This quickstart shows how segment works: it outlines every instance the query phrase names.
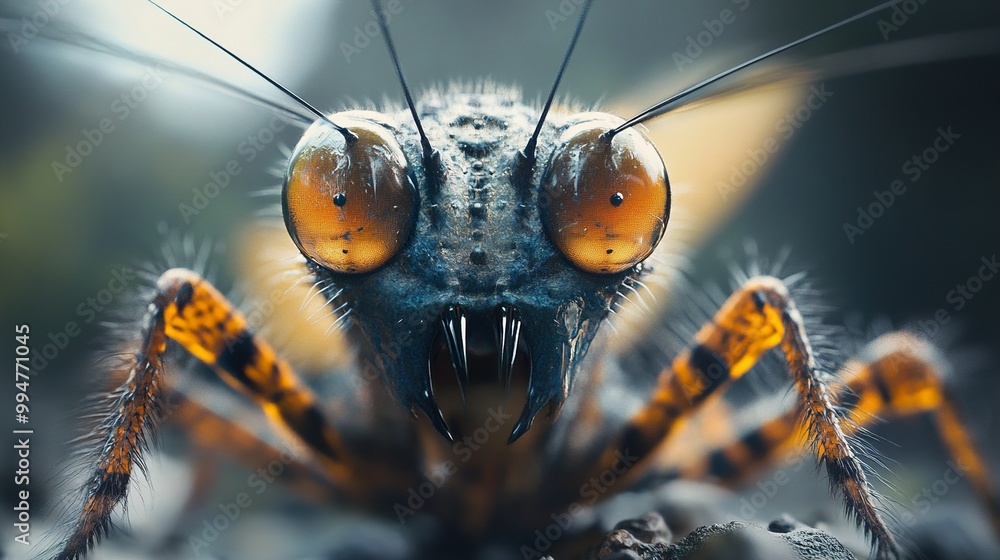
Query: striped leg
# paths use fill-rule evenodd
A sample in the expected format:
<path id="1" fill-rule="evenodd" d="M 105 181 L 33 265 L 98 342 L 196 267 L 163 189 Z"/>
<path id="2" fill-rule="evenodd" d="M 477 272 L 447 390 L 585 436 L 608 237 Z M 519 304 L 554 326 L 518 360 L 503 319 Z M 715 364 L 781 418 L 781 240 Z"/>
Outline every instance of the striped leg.
<path id="1" fill-rule="evenodd" d="M 193 446 L 196 459 L 196 486 L 192 491 L 192 499 L 187 511 L 196 511 L 199 500 L 207 495 L 214 480 L 220 457 L 255 470 L 279 460 L 283 465 L 280 479 L 283 486 L 289 487 L 298 495 L 311 501 L 328 503 L 344 493 L 330 475 L 313 463 L 303 459 L 296 446 L 275 445 L 262 439 L 256 426 L 252 430 L 246 423 L 224 416 L 195 400 L 178 395 L 171 395 L 170 400 L 173 406 L 168 421 L 184 430 Z"/>
<path id="2" fill-rule="evenodd" d="M 880 559 L 898 556 L 894 539 L 875 508 L 873 493 L 867 481 L 860 461 L 852 449 L 833 400 L 834 396 L 822 372 L 818 371 L 801 317 L 782 282 L 772 277 L 758 277 L 748 280 L 741 289 L 731 296 L 711 321 L 696 334 L 694 345 L 679 355 L 668 369 L 662 373 L 652 399 L 628 421 L 621 435 L 605 450 L 592 473 L 614 468 L 622 456 L 640 461 L 648 456 L 666 440 L 679 420 L 748 371 L 767 350 L 780 348 L 788 363 L 792 379 L 799 391 L 800 409 L 810 440 L 821 463 L 825 465 L 832 487 L 844 497 L 847 509 L 870 536 Z"/>
<path id="3" fill-rule="evenodd" d="M 926 413 L 933 416 L 941 438 L 958 468 L 974 488 L 990 514 L 996 531 L 1000 535 L 1000 501 L 987 468 L 962 422 L 955 402 L 942 382 L 942 372 L 946 367 L 931 344 L 906 333 L 890 333 L 872 342 L 859 357 L 846 365 L 840 374 L 845 386 L 836 397 L 839 405 L 849 413 L 851 421 L 844 426 L 845 431 L 853 431 L 870 424 L 878 418 L 908 416 Z M 799 424 L 794 410 L 766 422 L 737 441 L 716 450 L 679 471 L 682 477 L 710 476 L 724 483 L 735 484 L 752 477 L 759 470 L 799 455 L 807 438 Z"/>
<path id="4" fill-rule="evenodd" d="M 126 366 L 125 383 L 116 391 L 114 408 L 99 429 L 101 448 L 93 471 L 85 485 L 83 503 L 78 517 L 72 525 L 72 531 L 56 559 L 79 559 L 110 530 L 112 510 L 125 499 L 130 479 L 136 467 L 143 468 L 142 453 L 151 434 L 166 385 L 162 358 L 169 340 L 174 341 L 216 372 L 226 383 L 249 396 L 260 405 L 269 418 L 301 442 L 343 488 L 351 488 L 352 473 L 359 472 L 344 446 L 341 436 L 325 418 L 312 393 L 268 344 L 250 332 L 245 318 L 233 308 L 217 290 L 195 273 L 184 269 L 172 269 L 162 274 L 157 285 L 157 293 L 148 307 L 139 348 Z"/>

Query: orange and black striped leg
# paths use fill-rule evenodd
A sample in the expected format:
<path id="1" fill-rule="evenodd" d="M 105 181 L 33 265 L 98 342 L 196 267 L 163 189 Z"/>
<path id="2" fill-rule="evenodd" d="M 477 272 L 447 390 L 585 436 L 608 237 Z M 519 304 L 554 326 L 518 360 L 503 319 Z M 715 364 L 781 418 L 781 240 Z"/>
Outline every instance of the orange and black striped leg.
<path id="1" fill-rule="evenodd" d="M 282 464 L 280 482 L 298 495 L 311 501 L 331 503 L 341 494 L 336 481 L 330 478 L 329 474 L 314 463 L 304 459 L 303 454 L 297 446 L 286 444 L 273 444 L 260 437 L 266 426 L 254 426 L 253 422 L 231 418 L 217 412 L 202 404 L 199 400 L 173 393 L 170 397 L 171 409 L 168 421 L 186 432 L 193 448 L 195 460 L 195 482 L 185 511 L 196 511 L 201 502 L 209 493 L 222 458 L 254 470 L 278 461 Z"/>
<path id="2" fill-rule="evenodd" d="M 925 413 L 932 415 L 940 436 L 956 465 L 963 473 L 986 507 L 996 531 L 1000 536 L 1000 499 L 988 468 L 963 422 L 956 400 L 943 382 L 948 366 L 933 346 L 924 340 L 907 333 L 889 333 L 872 342 L 859 358 L 846 365 L 842 374 L 849 390 L 841 399 L 842 406 L 850 412 L 853 422 L 859 425 L 870 423 L 874 417 L 900 417 Z"/>
<path id="3" fill-rule="evenodd" d="M 869 423 L 874 416 L 898 417 L 927 413 L 932 415 L 942 440 L 956 464 L 962 471 L 988 510 L 996 532 L 1000 536 L 1000 499 L 987 466 L 962 420 L 956 400 L 943 381 L 948 365 L 929 342 L 907 333 L 891 333 L 873 341 L 859 359 L 845 366 L 844 378 L 850 390 L 841 400 L 843 406 L 851 411 L 852 420 L 859 425 Z"/>
<path id="4" fill-rule="evenodd" d="M 961 421 L 957 406 L 944 384 L 942 373 L 947 367 L 931 344 L 909 333 L 897 332 L 884 335 L 871 343 L 858 357 L 844 366 L 839 375 L 844 384 L 836 396 L 837 403 L 849 416 L 850 421 L 844 425 L 845 432 L 853 432 L 881 418 L 902 417 L 929 413 L 935 420 L 941 437 L 961 474 L 968 479 L 987 508 L 996 531 L 1000 536 L 1000 502 L 987 467 L 968 432 Z M 801 455 L 808 438 L 798 420 L 798 413 L 793 410 L 764 422 L 756 429 L 688 464 L 675 471 L 676 475 L 686 478 L 712 478 L 724 484 L 734 486 L 753 477 L 765 468 L 787 462 Z"/>
<path id="5" fill-rule="evenodd" d="M 255 400 L 271 420 L 298 439 L 333 477 L 349 489 L 353 465 L 340 436 L 325 418 L 312 393 L 268 344 L 250 332 L 246 319 L 213 287 L 193 271 L 172 268 L 158 279 L 156 294 L 148 307 L 139 348 L 126 366 L 125 383 L 116 391 L 114 407 L 100 428 L 101 448 L 93 471 L 85 485 L 82 508 L 57 559 L 79 559 L 109 531 L 113 509 L 124 500 L 134 468 L 144 466 L 142 456 L 167 387 L 162 358 L 170 339 L 213 369 L 226 383 Z"/>
<path id="6" fill-rule="evenodd" d="M 880 559 L 898 556 L 894 539 L 876 510 L 874 494 L 866 479 L 861 462 L 850 445 L 825 374 L 818 370 L 801 317 L 784 284 L 774 277 L 757 277 L 749 280 L 727 300 L 711 321 L 696 334 L 694 344 L 675 358 L 671 366 L 662 373 L 652 399 L 627 422 L 622 433 L 604 452 L 594 472 L 600 472 L 615 466 L 622 456 L 635 457 L 638 462 L 647 457 L 664 442 L 681 419 L 704 403 L 710 396 L 719 395 L 733 380 L 743 376 L 768 350 L 780 348 L 788 363 L 791 376 L 799 392 L 800 409 L 810 440 L 821 463 L 826 467 L 832 487 L 844 497 L 848 509 L 870 537 Z"/>
<path id="7" fill-rule="evenodd" d="M 306 455 L 289 442 L 271 444 L 263 438 L 271 431 L 260 423 L 261 419 L 242 414 L 239 418 L 218 413 L 200 402 L 212 402 L 212 393 L 222 390 L 212 386 L 198 387 L 198 399 L 190 398 L 172 389 L 166 399 L 171 405 L 164 422 L 184 431 L 192 448 L 189 454 L 193 479 L 183 506 L 172 527 L 174 538 L 191 532 L 202 520 L 206 503 L 211 496 L 225 461 L 235 463 L 259 474 L 265 480 L 275 472 L 281 473 L 274 480 L 303 500 L 318 504 L 336 503 L 344 494 L 326 472 L 314 462 L 301 459 Z M 160 544 L 169 544 L 169 539 Z"/>
<path id="8" fill-rule="evenodd" d="M 809 444 L 809 439 L 805 428 L 799 420 L 801 415 L 798 409 L 791 409 L 778 416 L 770 418 L 751 430 L 743 433 L 737 438 L 724 442 L 715 442 L 715 447 L 704 449 L 697 456 L 680 458 L 685 460 L 679 461 L 664 457 L 666 464 L 662 465 L 658 475 L 653 473 L 648 477 L 650 481 L 680 478 L 695 480 L 707 480 L 730 487 L 736 487 L 753 479 L 766 469 L 779 467 L 802 457 Z M 715 424 L 731 424 L 735 421 L 727 414 L 728 410 L 724 409 L 713 413 L 711 419 L 706 421 Z M 856 432 L 857 425 L 845 421 L 842 429 L 849 436 Z M 697 432 L 689 435 L 693 439 L 699 439 Z M 669 445 L 674 446 L 674 439 Z"/>

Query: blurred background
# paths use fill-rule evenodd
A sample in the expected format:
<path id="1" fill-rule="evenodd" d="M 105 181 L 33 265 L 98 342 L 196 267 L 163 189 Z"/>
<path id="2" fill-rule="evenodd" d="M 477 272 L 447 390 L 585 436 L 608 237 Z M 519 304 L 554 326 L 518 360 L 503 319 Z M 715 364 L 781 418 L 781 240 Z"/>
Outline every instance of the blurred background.
<path id="1" fill-rule="evenodd" d="M 77 422 L 70 412 L 90 380 L 88 353 L 119 298 L 92 306 L 121 268 L 158 258 L 165 230 L 200 239 L 230 240 L 259 206 L 250 193 L 279 183 L 267 170 L 283 165 L 281 147 L 297 143 L 297 128 L 259 136 L 272 123 L 273 113 L 189 77 L 149 66 L 157 57 L 285 104 L 279 93 L 143 1 L 109 1 L 45 2 L 28 1 L 0 6 L 6 39 L 0 49 L 0 286 L 0 328 L 30 323 L 34 351 L 55 345 L 31 378 L 32 494 L 36 508 L 54 496 L 49 482 Z M 966 416 L 1000 474 L 998 395 L 1000 281 L 970 281 L 1000 250 L 1000 108 L 999 5 L 984 0 L 946 3 L 930 0 L 893 22 L 891 12 L 866 19 L 782 56 L 781 62 L 801 62 L 864 47 L 965 32 L 960 56 L 948 56 L 950 49 L 917 42 L 907 54 L 932 61 L 831 78 L 822 83 L 833 94 L 781 147 L 731 220 L 707 236 L 695 259 L 695 271 L 706 278 L 725 280 L 726 251 L 739 253 L 745 239 L 756 240 L 764 256 L 792 248 L 792 266 L 810 270 L 838 308 L 830 320 L 862 333 L 878 323 L 930 325 L 941 309 L 949 321 L 935 339 L 959 359 L 954 383 Z M 638 1 L 597 2 L 559 92 L 590 106 L 641 108 L 718 71 L 872 6 L 873 2 L 806 3 L 789 0 Z M 397 83 L 367 2 L 294 2 L 281 5 L 254 0 L 166 3 L 180 15 L 322 109 L 338 109 L 357 100 L 401 99 Z M 401 11 L 390 21 L 406 74 L 413 88 L 486 78 L 522 86 L 527 101 L 545 97 L 576 21 L 576 4 L 569 0 L 467 1 L 400 0 Z M 879 436 L 908 445 L 884 450 L 900 463 L 905 497 L 943 474 L 946 459 L 927 421 L 879 428 Z M 184 215 L 178 207 L 234 159 L 242 170 L 196 215 Z M 942 128 L 960 135 L 915 181 L 903 165 L 932 146 Z M 858 207 L 868 209 L 899 178 L 908 189 L 870 223 L 859 223 Z M 711 157 L 719 140 L 714 130 L 685 139 Z M 100 55 L 84 47 L 88 35 L 117 46 L 125 56 Z M 735 18 L 706 40 L 722 11 L 729 9 Z M 221 286 L 233 284 L 232 262 L 220 262 Z M 13 332 L 0 346 L 4 363 L 13 362 Z M 959 503 L 968 500 L 968 489 L 960 486 L 946 497 Z M 2 477 L 3 501 L 13 495 L 10 476 Z M 718 185 L 707 184 L 720 206 L 727 203 Z M 971 298 L 949 295 L 959 285 L 969 285 Z M 3 453 L 2 469 L 13 472 L 13 454 Z M 746 158 L 717 162 L 725 170 Z M 848 236 L 844 224 L 863 228 Z M 691 111 L 714 110 L 709 103 Z"/>

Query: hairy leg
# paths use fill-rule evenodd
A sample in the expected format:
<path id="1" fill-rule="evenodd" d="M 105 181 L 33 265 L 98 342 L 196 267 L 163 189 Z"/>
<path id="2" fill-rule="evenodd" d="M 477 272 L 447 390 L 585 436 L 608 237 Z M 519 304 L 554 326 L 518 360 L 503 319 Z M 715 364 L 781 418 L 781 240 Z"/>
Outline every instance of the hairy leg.
<path id="1" fill-rule="evenodd" d="M 645 460 L 672 434 L 678 423 L 713 396 L 721 394 L 733 381 L 746 373 L 768 350 L 780 349 L 788 364 L 791 377 L 799 393 L 799 410 L 810 442 L 818 459 L 825 466 L 833 489 L 843 496 L 848 510 L 871 538 L 880 558 L 897 556 L 894 539 L 875 507 L 875 496 L 867 481 L 862 464 L 851 445 L 829 384 L 829 374 L 818 369 L 801 317 L 784 284 L 776 278 L 763 276 L 750 279 L 726 301 L 710 322 L 696 334 L 694 343 L 677 357 L 661 375 L 652 398 L 627 422 L 620 436 L 613 438 L 596 463 L 583 473 L 583 480 L 614 467 L 626 456 L 639 464 L 632 476 L 639 474 L 650 462 Z"/>
<path id="2" fill-rule="evenodd" d="M 932 415 L 940 436 L 955 463 L 975 490 L 989 512 L 996 531 L 1000 535 L 1000 499 L 981 454 L 960 418 L 959 407 L 945 385 L 943 373 L 947 366 L 930 343 L 905 332 L 894 332 L 876 339 L 855 359 L 846 364 L 839 375 L 844 385 L 837 391 L 835 400 L 851 421 L 844 425 L 845 432 L 852 433 L 882 418 L 894 418 L 925 414 Z M 734 485 L 751 478 L 762 470 L 801 454 L 808 443 L 808 435 L 798 421 L 798 412 L 791 410 L 768 420 L 755 429 L 742 435 L 735 441 L 711 451 L 701 458 L 688 463 L 672 474 L 688 478 L 710 477 L 725 484 Z"/>
<path id="3" fill-rule="evenodd" d="M 213 369 L 222 380 L 257 403 L 277 427 L 303 446 L 328 475 L 340 485 L 361 497 L 387 487 L 385 481 L 406 472 L 414 472 L 406 456 L 393 465 L 379 460 L 378 451 L 361 455 L 346 445 L 343 437 L 327 419 L 315 395 L 265 341 L 252 333 L 246 319 L 209 283 L 192 271 L 173 268 L 162 274 L 144 320 L 139 347 L 120 373 L 126 380 L 115 394 L 114 406 L 98 429 L 101 448 L 84 489 L 83 504 L 57 559 L 73 559 L 83 557 L 110 529 L 112 512 L 126 497 L 130 479 L 136 468 L 143 469 L 143 455 L 167 386 L 163 358 L 168 341 L 172 341 Z"/>

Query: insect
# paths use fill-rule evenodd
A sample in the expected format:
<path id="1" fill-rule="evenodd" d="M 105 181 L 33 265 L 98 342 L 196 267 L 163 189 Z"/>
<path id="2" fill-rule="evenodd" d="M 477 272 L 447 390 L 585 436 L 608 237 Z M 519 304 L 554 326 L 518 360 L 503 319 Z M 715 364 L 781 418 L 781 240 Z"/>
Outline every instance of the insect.
<path id="1" fill-rule="evenodd" d="M 415 408 L 427 414 L 440 436 L 453 437 L 457 434 L 475 433 L 477 422 L 461 411 L 461 402 L 466 399 L 474 403 L 478 400 L 473 392 L 482 391 L 485 384 L 481 376 L 474 373 L 488 369 L 494 371 L 499 369 L 502 378 L 511 378 L 513 384 L 512 393 L 517 394 L 519 389 L 523 395 L 527 392 L 527 413 L 521 415 L 514 434 L 537 439 L 544 437 L 537 434 L 545 429 L 537 426 L 531 430 L 526 429 L 539 409 L 545 408 L 552 400 L 561 401 L 569 391 L 571 372 L 583 365 L 576 364 L 579 359 L 582 362 L 583 351 L 592 342 L 589 338 L 597 329 L 603 317 L 585 314 L 611 307 L 613 298 L 625 298 L 627 294 L 617 294 L 609 291 L 606 285 L 609 282 L 617 287 L 615 293 L 627 287 L 638 291 L 640 285 L 631 283 L 643 281 L 638 275 L 638 269 L 631 272 L 629 267 L 637 265 L 645 257 L 643 241 L 647 250 L 653 246 L 662 232 L 655 224 L 635 235 L 642 240 L 634 241 L 632 247 L 606 247 L 604 255 L 610 255 L 615 251 L 625 252 L 624 261 L 616 261 L 617 257 L 600 256 L 593 261 L 593 247 L 581 249 L 568 245 L 560 245 L 558 236 L 569 226 L 560 221 L 568 218 L 556 210 L 539 203 L 532 197 L 530 206 L 541 208 L 536 215 L 534 211 L 528 213 L 528 218 L 546 234 L 551 242 L 558 246 L 558 252 L 553 247 L 549 247 L 543 262 L 569 264 L 563 268 L 554 269 L 572 279 L 550 279 L 545 285 L 571 287 L 577 291 L 585 278 L 590 282 L 590 300 L 574 291 L 572 297 L 563 294 L 561 305 L 543 305 L 538 308 L 558 314 L 559 328 L 566 330 L 557 334 L 563 336 L 575 332 L 575 336 L 554 342 L 538 331 L 548 324 L 550 328 L 553 321 L 538 317 L 531 318 L 532 305 L 512 289 L 510 294 L 489 302 L 466 299 L 466 296 L 455 297 L 444 303 L 441 293 L 435 294 L 435 299 L 440 299 L 445 305 L 442 309 L 433 308 L 428 315 L 413 311 L 406 314 L 402 324 L 408 324 L 407 316 L 415 319 L 418 323 L 411 328 L 419 339 L 399 343 L 398 348 L 390 345 L 400 323 L 386 322 L 387 314 L 393 310 L 385 309 L 384 294 L 389 289 L 406 289 L 398 284 L 398 277 L 390 285 L 370 285 L 338 296 L 348 300 L 353 298 L 354 304 L 349 308 L 354 313 L 352 327 L 372 350 L 372 356 L 360 356 L 363 364 L 366 357 L 381 370 L 432 361 L 430 376 L 414 376 L 412 369 L 408 369 L 409 374 L 385 372 L 395 392 L 393 398 L 404 405 L 404 408 Z M 382 238 L 395 240 L 396 247 L 372 247 L 361 234 L 365 229 L 356 229 L 353 239 L 342 238 L 349 245 L 336 245 L 339 255 L 327 252 L 320 235 L 318 238 L 315 231 L 310 230 L 308 218 L 298 218 L 299 194 L 297 194 L 295 183 L 290 178 L 285 193 L 286 221 L 299 246 L 315 265 L 321 263 L 322 267 L 314 270 L 319 273 L 318 281 L 338 286 L 338 290 L 351 282 L 340 276 L 323 276 L 324 270 L 336 270 L 338 274 L 355 275 L 377 282 L 379 271 L 402 265 L 407 251 L 413 251 L 415 245 L 407 245 L 412 235 L 420 235 L 424 228 L 434 225 L 435 218 L 432 215 L 435 211 L 443 214 L 436 219 L 446 223 L 459 210 L 474 220 L 478 212 L 483 220 L 492 217 L 498 221 L 497 215 L 505 209 L 499 206 L 500 200 L 487 199 L 480 208 L 448 209 L 446 205 L 438 204 L 439 210 L 433 210 L 433 204 L 428 208 L 423 206 L 424 198 L 434 200 L 427 184 L 436 182 L 430 178 L 434 176 L 434 156 L 423 151 L 416 151 L 417 144 L 401 142 L 396 138 L 403 131 L 413 132 L 405 120 L 405 110 L 394 113 L 389 123 L 373 122 L 365 114 L 352 117 L 361 121 L 353 125 L 359 127 L 355 134 L 365 139 L 357 145 L 365 147 L 364 151 L 352 153 L 351 161 L 372 159 L 371 167 L 380 168 L 383 164 L 374 163 L 374 154 L 382 154 L 383 150 L 394 155 L 390 164 L 386 164 L 389 172 L 396 174 L 384 181 L 375 181 L 373 185 L 391 185 L 388 189 L 382 189 L 382 200 L 391 203 L 393 212 L 407 207 L 419 207 L 418 216 L 405 217 L 399 224 L 388 219 L 368 223 L 359 221 L 357 228 L 366 228 L 369 234 L 375 229 L 376 240 L 382 239 L 376 235 L 382 233 Z M 363 457 L 364 461 L 347 471 L 338 462 L 351 454 L 340 448 L 339 436 L 332 427 L 324 429 L 329 431 L 313 432 L 317 425 L 316 409 L 301 404 L 308 394 L 288 385 L 283 392 L 269 395 L 268 400 L 301 399 L 297 405 L 283 411 L 277 406 L 277 413 L 285 422 L 297 429 L 300 437 L 310 442 L 330 464 L 327 469 L 338 477 L 343 477 L 350 482 L 342 485 L 350 491 L 370 492 L 363 500 L 375 503 L 382 498 L 389 506 L 396 504 L 393 497 L 405 493 L 410 487 L 420 487 L 422 470 L 416 462 L 403 471 L 411 475 L 401 474 L 395 468 L 379 475 L 376 466 L 399 461 L 395 455 L 390 459 L 375 452 L 375 457 Z M 589 148 L 580 148 L 582 152 L 574 152 L 577 142 L 589 147 L 596 139 L 590 137 L 567 137 L 565 139 L 560 134 L 565 134 L 569 128 L 564 122 L 560 124 L 560 115 L 554 114 L 548 122 L 549 128 L 538 147 L 539 152 L 546 155 L 538 158 L 534 171 L 525 171 L 536 183 L 525 180 L 532 188 L 526 190 L 544 192 L 542 182 L 547 178 L 560 185 L 562 182 L 553 178 L 563 174 L 562 168 L 570 169 L 574 157 L 589 153 Z M 227 308 L 225 302 L 198 278 L 168 276 L 163 279 L 162 301 L 152 315 L 146 340 L 160 344 L 155 335 L 157 322 L 156 313 L 168 313 L 169 309 L 184 321 L 194 321 L 184 317 L 184 309 L 194 312 Z M 225 354 L 221 346 L 208 353 L 201 345 L 203 342 L 190 342 L 189 350 L 209 363 L 221 364 L 219 367 L 231 375 L 245 369 L 246 364 L 258 363 L 248 357 L 246 353 L 254 354 L 259 360 L 271 359 L 267 348 L 257 345 L 263 343 L 242 335 L 238 320 L 231 317 L 233 323 L 218 328 L 223 333 L 214 344 L 220 344 L 225 341 Z M 666 178 L 659 179 L 655 157 L 638 157 L 635 155 L 647 149 L 648 143 L 638 132 L 636 136 L 626 136 L 633 143 L 625 152 L 629 163 L 650 171 L 651 178 L 638 182 L 639 191 L 608 191 L 607 196 L 593 198 L 602 202 L 606 197 L 609 211 L 614 208 L 626 208 L 625 200 L 641 199 L 640 193 L 644 184 L 661 182 L 666 185 Z M 603 463 L 597 462 L 598 473 L 607 469 L 617 470 L 618 462 L 629 462 L 633 452 L 643 453 L 635 449 L 650 448 L 663 434 L 643 433 L 647 424 L 643 422 L 631 421 L 633 437 L 614 450 Z M 685 363 L 694 369 L 705 369 L 705 373 L 711 373 L 711 365 L 718 365 L 718 371 L 726 371 L 736 377 L 735 359 L 732 363 L 725 363 L 726 349 L 708 347 L 708 340 L 700 340 L 704 347 L 693 347 L 684 359 L 676 363 L 683 365 Z M 760 314 L 775 311 L 778 315 L 785 311 L 794 318 L 778 284 L 766 284 L 749 291 L 747 296 Z M 470 267 L 473 271 L 477 265 L 487 267 L 493 258 L 500 258 L 501 255 L 484 249 L 477 253 L 478 246 L 450 248 L 456 260 L 459 255 L 463 266 Z M 523 439 L 504 451 L 510 458 L 521 452 L 526 458 L 509 459 L 512 463 L 530 463 L 533 453 L 531 439 Z M 680 387 L 688 403 L 685 406 L 693 406 L 700 400 L 700 392 L 715 388 L 710 385 L 701 386 L 696 375 L 692 383 Z M 337 212 L 336 208 L 348 208 L 354 198 L 368 196 L 363 190 L 360 194 L 348 190 L 334 193 L 330 212 Z M 425 272 L 433 270 L 433 278 L 420 278 L 420 285 L 448 277 L 447 271 L 434 270 L 432 262 L 423 262 L 419 267 L 415 260 L 405 268 Z M 311 135 L 314 139 L 336 144 L 336 136 L 329 130 L 329 123 L 319 125 Z M 363 469 L 380 483 L 366 485 L 360 482 L 355 484 L 352 473 Z M 581 124 L 588 124 L 593 128 L 583 130 L 593 136 L 595 131 L 603 133 L 611 127 L 606 122 L 600 127 L 595 123 L 602 123 L 600 120 L 584 121 Z M 664 188 L 662 200 L 656 198 L 651 205 L 664 208 L 659 221 L 666 222 L 668 196 Z M 485 160 L 485 154 L 479 153 L 488 150 L 465 138 L 465 149 Z M 494 242 L 500 238 L 510 236 L 510 232 L 518 232 L 515 221 L 508 224 L 504 232 L 494 231 L 491 234 Z M 462 508 L 451 511 L 464 518 L 455 521 L 456 525 L 467 521 L 464 516 L 477 517 L 473 508 Z M 252 378 L 241 380 L 238 377 L 227 378 L 246 389 L 255 383 L 258 390 L 263 386 Z M 548 378 L 524 374 L 529 360 L 533 375 L 536 371 L 557 371 L 559 375 L 550 375 Z M 404 442 L 387 442 L 387 445 L 398 445 L 402 456 L 414 440 L 404 438 Z M 444 178 L 435 181 L 442 183 L 435 187 L 442 192 L 456 196 L 454 192 L 448 190 L 451 185 Z M 463 379 L 457 384 L 447 376 L 441 376 L 450 366 Z M 418 433 L 421 433 L 419 441 L 430 439 L 425 422 L 416 424 Z M 448 509 L 449 504 L 447 493 L 440 496 L 435 508 Z M 407 184 L 412 180 L 416 184 L 421 202 L 418 205 Z M 501 334 L 496 344 L 488 341 L 492 338 L 491 330 L 495 321 Z M 527 124 L 518 125 L 517 132 L 530 133 L 531 119 L 520 119 Z M 343 136 L 340 150 L 347 150 L 351 138 L 344 131 L 337 131 Z M 723 358 L 710 362 L 703 361 L 706 349 Z M 594 293 L 601 293 L 599 286 L 606 291 L 604 304 L 593 301 Z M 432 148 L 443 141 L 440 122 L 435 122 L 439 142 L 428 142 Z M 378 434 L 390 440 L 394 439 L 398 431 L 387 429 Z M 96 482 L 103 488 L 115 486 L 107 476 Z M 345 249 L 362 253 L 359 261 L 357 257 L 343 257 Z M 670 385 L 662 387 L 661 396 L 670 402 Z M 435 440 L 439 453 L 444 453 L 450 448 L 439 440 Z M 407 352 L 433 352 L 433 356 L 406 356 Z M 462 110 L 471 114 L 479 114 L 471 102 Z M 502 290 L 494 285 L 491 288 L 495 294 L 508 294 L 509 286 Z M 407 297 L 392 298 L 393 306 L 410 300 Z M 431 389 L 426 383 L 435 379 L 434 400 L 428 392 Z M 303 144 L 297 154 L 308 153 L 312 144 Z M 459 281 L 455 276 L 458 285 L 475 285 L 475 279 Z M 414 180 L 407 176 L 407 167 L 414 169 L 418 178 Z M 395 228 L 389 235 L 378 231 L 381 226 Z M 517 151 L 509 145 L 502 151 L 509 156 Z M 308 192 L 303 195 L 306 199 L 305 208 L 313 207 Z M 488 175 L 490 168 L 495 171 L 501 167 L 497 164 L 488 168 L 488 164 L 482 164 Z M 754 312 L 737 310 L 740 317 L 752 316 Z M 500 367 L 487 367 L 483 363 L 501 361 Z M 507 257 L 507 269 L 516 264 L 513 257 Z M 559 159 L 559 154 L 575 154 L 566 161 Z M 539 291 L 544 291 L 541 287 L 525 291 L 534 296 Z M 559 367 L 545 366 L 546 360 L 562 364 Z M 474 461 L 488 463 L 486 453 Z M 298 171 L 308 175 L 308 159 L 302 160 L 307 169 Z M 782 323 L 781 328 L 791 333 L 790 324 Z M 425 116 L 425 122 L 441 121 L 430 116 Z M 441 174 L 446 177 L 458 174 L 456 170 Z M 531 501 L 517 500 L 518 508 Z M 182 330 L 173 332 L 172 338 L 178 339 Z M 280 376 L 283 383 L 288 380 L 283 370 Z M 113 469 L 104 471 L 112 474 L 124 474 Z M 521 510 L 515 510 L 509 515 L 523 515 Z M 577 349 L 567 354 L 568 350 L 561 349 L 567 346 Z M 514 114 L 516 104 L 511 103 L 509 111 Z M 378 448 L 367 441 L 363 447 Z M 294 414 L 309 415 L 308 421 Z M 474 171 L 474 161 L 468 162 L 470 170 Z M 503 92 L 497 94 L 504 105 Z M 541 267 L 549 272 L 553 272 L 553 267 Z M 560 466 L 559 476 L 567 476 Z M 479 130 L 475 122 L 470 124 L 474 130 Z M 470 373 L 470 379 L 465 381 L 466 370 Z M 475 496 L 475 489 L 464 491 Z M 515 357 L 519 353 L 522 361 L 519 363 Z M 484 466 L 478 469 L 487 472 L 490 470 Z M 569 485 L 574 492 L 578 484 Z M 436 136 L 432 128 L 429 137 Z M 564 201 L 561 207 L 565 208 L 569 203 Z M 539 380 L 547 380 L 548 384 L 541 384 Z M 463 395 L 463 383 L 468 395 Z M 489 418 L 481 419 L 485 426 Z M 487 120 L 488 113 L 479 117 Z M 556 207 L 560 207 L 556 193 Z M 374 255 L 366 257 L 366 250 Z M 515 186 L 516 180 L 510 179 L 511 184 Z M 510 207 L 516 206 L 512 201 L 508 203 Z M 618 267 L 627 264 L 627 267 L 619 270 Z M 367 309 L 370 315 L 361 315 Z M 713 377 L 700 378 L 702 382 Z M 669 423 L 662 422 L 665 430 Z M 406 478 L 414 474 L 419 478 Z M 404 232 L 413 231 L 409 237 Z M 600 282 L 593 281 L 594 278 L 601 278 Z M 443 388 L 451 386 L 451 392 Z M 507 521 L 499 524 L 507 527 Z M 549 161 L 546 168 L 542 162 Z M 494 383 L 493 388 L 503 383 Z M 305 216 L 309 210 L 302 210 Z M 615 274 L 627 276 L 606 276 Z M 804 347 L 797 349 L 804 353 Z M 505 510 L 501 503 L 499 510 Z M 425 98 L 424 103 L 432 103 Z M 622 279 L 630 276 L 630 281 Z M 451 488 L 450 484 L 441 488 Z M 512 178 L 517 174 L 510 172 Z M 319 284 L 322 289 L 327 285 Z M 552 488 L 557 495 L 558 489 Z M 537 476 L 546 476 L 543 472 Z M 387 135 L 386 131 L 395 132 Z M 171 279 L 178 283 L 171 284 Z M 833 441 L 840 441 L 838 436 Z M 396 356 L 395 360 L 388 359 Z"/>

